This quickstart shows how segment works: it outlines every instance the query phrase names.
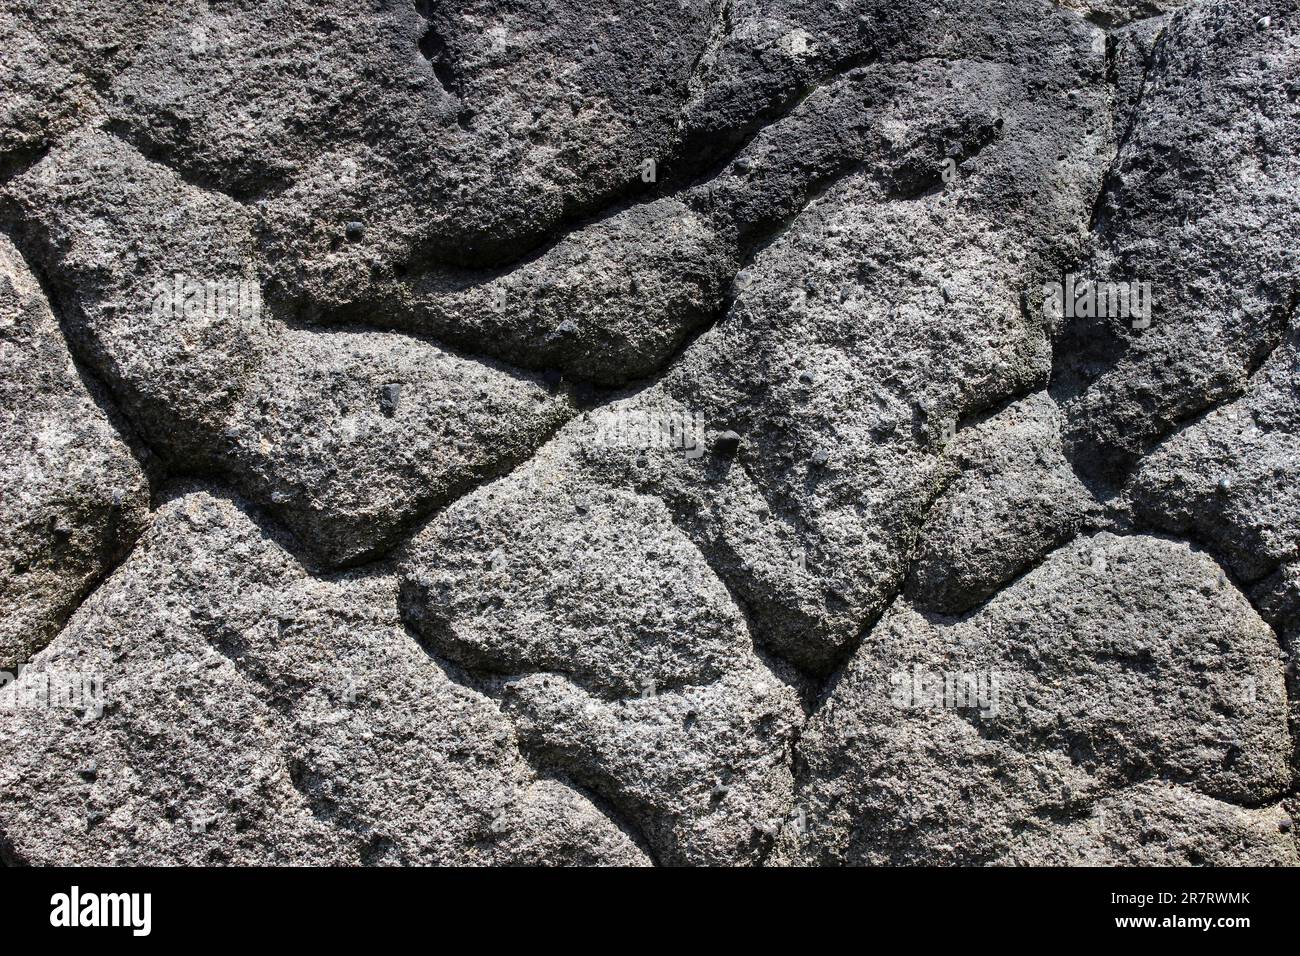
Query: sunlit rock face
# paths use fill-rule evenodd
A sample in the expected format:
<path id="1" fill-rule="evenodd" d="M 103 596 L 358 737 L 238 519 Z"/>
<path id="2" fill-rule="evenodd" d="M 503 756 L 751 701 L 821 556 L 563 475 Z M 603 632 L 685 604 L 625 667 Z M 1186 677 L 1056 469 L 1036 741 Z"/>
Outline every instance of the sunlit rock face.
<path id="1" fill-rule="evenodd" d="M 1290 0 L 679 0 L 472 0 L 10 3 L 0 4 L 0 496 L 0 863 L 16 864 L 592 865 L 1296 865 L 1296 643 L 1300 638 L 1300 323 L 1300 12 Z"/>

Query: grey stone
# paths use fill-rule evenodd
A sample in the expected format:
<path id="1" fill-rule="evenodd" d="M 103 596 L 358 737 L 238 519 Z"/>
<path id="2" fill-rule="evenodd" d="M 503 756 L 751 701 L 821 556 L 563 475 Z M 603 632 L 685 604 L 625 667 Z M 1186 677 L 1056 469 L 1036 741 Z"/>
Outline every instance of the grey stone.
<path id="1" fill-rule="evenodd" d="M 618 703 L 600 701 L 557 674 L 534 674 L 509 683 L 505 688 L 504 705 L 517 724 L 522 745 L 541 765 L 558 767 L 604 796 L 634 823 L 663 865 L 748 865 L 762 860 L 773 842 L 764 829 L 783 819 L 791 804 L 792 788 L 789 751 L 795 726 L 789 692 L 765 673 L 733 674 L 713 685 L 688 687 Z M 714 794 L 719 784 L 727 788 L 721 796 Z"/>
<path id="2" fill-rule="evenodd" d="M 1098 801 L 1087 818 L 1058 825 L 1032 826 L 1017 836 L 1005 859 L 1008 864 L 1045 866 L 1300 866 L 1300 850 L 1291 834 L 1290 816 L 1278 805 L 1258 809 L 1238 807 L 1178 786 L 1153 782 L 1142 784 Z"/>
<path id="3" fill-rule="evenodd" d="M 48 643 L 75 607 L 125 553 L 141 530 L 149 507 L 149 487 L 139 462 L 104 409 L 102 391 L 83 380 L 35 276 L 10 241 L 0 236 L 0 366 L 6 371 L 0 383 L 0 671 L 11 671 Z"/>
<path id="4" fill-rule="evenodd" d="M 1189 4 L 1192 0 L 1063 0 L 1062 6 L 1073 10 L 1104 27 L 1118 27 L 1148 18 L 1156 18 Z"/>
<path id="5" fill-rule="evenodd" d="M 250 245 L 250 217 L 244 208 L 221 195 L 195 188 L 110 134 L 89 133 L 54 151 L 15 182 L 10 190 L 27 240 L 47 269 L 59 276 L 54 290 L 66 304 L 74 348 L 105 382 L 149 443 L 173 471 L 221 476 L 289 524 L 320 562 L 351 563 L 390 546 L 403 529 L 473 482 L 526 455 L 567 415 L 567 401 L 532 377 L 454 353 L 431 343 L 366 328 L 315 330 L 284 319 L 265 302 Z M 389 415 L 375 406 L 375 388 L 405 382 L 406 400 Z M 129 272 L 115 269 L 122 234 L 128 236 L 136 264 Z"/>
<path id="6" fill-rule="evenodd" d="M 397 542 L 412 524 L 484 479 L 525 457 L 571 413 L 566 400 L 533 377 L 458 355 L 427 342 L 362 328 L 324 331 L 286 328 L 275 330 L 269 341 L 274 357 L 264 363 L 226 423 L 226 439 L 206 455 L 211 467 L 290 526 L 313 555 L 326 564 L 355 563 L 380 554 Z M 400 401 L 393 400 L 391 412 L 373 399 L 377 386 L 400 381 Z"/>
<path id="7" fill-rule="evenodd" d="M 663 864 L 755 862 L 771 844 L 759 832 L 768 819 L 781 818 L 791 798 L 790 746 L 802 716 L 795 695 L 757 656 L 742 613 L 661 500 L 627 491 L 597 489 L 570 470 L 561 449 L 547 448 L 522 470 L 457 502 L 418 536 L 401 559 L 402 603 L 407 619 L 428 647 L 499 687 L 504 705 L 519 726 L 521 742 L 532 760 L 592 787 L 632 822 Z M 573 509 L 574 489 L 581 489 L 585 508 Z"/>
<path id="8" fill-rule="evenodd" d="M 1127 135 L 1135 119 L 1135 111 L 1143 96 L 1153 63 L 1157 43 L 1169 25 L 1170 16 L 1152 16 L 1112 30 L 1109 35 L 1109 49 L 1112 60 L 1112 73 L 1115 90 L 1115 127 L 1121 139 Z"/>
<path id="9" fill-rule="evenodd" d="M 6 56 L 0 66 L 0 177 L 31 162 L 58 140 L 85 124 L 103 118 L 106 107 L 105 89 L 112 77 L 137 55 L 152 30 L 174 20 L 176 5 L 157 0 L 123 3 L 113 0 L 93 0 L 67 5 L 15 0 L 0 10 L 0 34 L 6 37 Z"/>
<path id="10" fill-rule="evenodd" d="M 1154 526 L 1201 539 L 1229 559 L 1233 571 L 1250 581 L 1258 580 L 1283 564 L 1300 559 L 1300 496 L 1294 479 L 1300 464 L 1300 334 L 1295 328 L 1249 381 L 1243 397 L 1221 405 L 1187 425 L 1154 448 L 1140 463 L 1131 490 L 1135 513 Z"/>
<path id="11" fill-rule="evenodd" d="M 1015 403 L 971 429 L 963 429 L 947 453 L 955 477 L 932 507 L 921 531 L 907 585 L 907 596 L 920 606 L 950 614 L 962 613 L 985 599 L 1077 532 L 1094 501 L 1073 473 L 1062 452 L 1058 408 L 1044 393 Z"/>
<path id="12" fill-rule="evenodd" d="M 1294 642 L 1295 637 L 1300 635 L 1300 562 L 1289 562 L 1256 585 L 1253 591 L 1253 599 L 1261 614 L 1282 636 Z M 1300 666 L 1300 659 L 1294 662 Z"/>
<path id="13" fill-rule="evenodd" d="M 694 200 L 713 215 L 731 217 L 731 231 L 753 230 L 783 210 L 796 211 L 819 180 L 831 182 L 745 269 L 726 317 L 694 342 L 665 376 L 635 397 L 603 408 L 561 435 L 585 474 L 660 497 L 748 611 L 760 645 L 814 673 L 829 673 L 868 620 L 888 603 L 905 573 L 905 557 L 934 493 L 939 437 L 915 427 L 909 408 L 923 394 L 937 418 L 955 419 L 1046 382 L 1049 328 L 1022 308 L 1021 293 L 1053 255 L 1048 238 L 1081 231 L 1099 177 L 1109 130 L 1103 81 L 1104 49 L 1095 30 L 1061 15 L 1075 50 L 1067 58 L 1039 20 L 1016 27 L 1042 50 L 1038 59 L 1016 58 L 989 38 L 990 50 L 965 50 L 939 72 L 910 63 L 885 64 L 831 80 L 747 144 L 744 154 L 774 157 L 773 171 L 757 185 L 724 172 L 715 188 Z M 751 435 L 733 467 L 720 468 L 709 456 L 646 450 L 644 439 L 608 446 L 599 434 L 631 418 L 658 426 L 681 420 Z M 1084 99 L 1021 117 L 1011 135 L 998 132 L 1036 83 L 1066 84 L 1091 90 Z M 1061 183 L 1058 155 L 1068 140 L 1076 150 L 1066 193 L 1054 187 L 1054 204 L 1031 216 L 1016 203 L 1030 181 Z M 936 157 L 956 138 L 979 169 L 941 191 Z M 834 465 L 808 486 L 807 458 L 822 446 L 835 448 Z M 824 374 L 827 383 L 809 397 L 795 378 L 810 366 Z M 832 298 L 803 294 L 810 273 L 838 293 Z M 847 144 L 829 120 L 862 116 Z M 811 160 L 797 164 L 777 159 L 797 148 Z M 1075 112 L 1095 109 L 1091 126 L 1072 122 Z M 936 292 L 941 281 L 950 287 L 950 303 Z M 875 158 L 862 170 L 862 151 Z"/>
<path id="14" fill-rule="evenodd" d="M 1067 442 L 1084 472 L 1115 483 L 1131 471 L 1140 455 L 1178 423 L 1244 391 L 1248 378 L 1281 340 L 1300 291 L 1300 274 L 1291 251 L 1300 223 L 1295 184 L 1300 167 L 1299 105 L 1283 89 L 1300 64 L 1282 31 L 1256 30 L 1255 21 L 1275 4 L 1267 2 L 1197 4 L 1173 19 L 1157 45 L 1138 106 L 1096 214 L 1097 252 L 1086 268 L 1102 280 L 1151 282 L 1149 328 L 1112 316 L 1071 321 L 1059 347 L 1058 391 L 1065 400 Z"/>
<path id="15" fill-rule="evenodd" d="M 1290 478 L 1295 472 L 1297 61 L 1291 0 L 648 0 L 351 4 L 338 0 L 86 0 L 73 4 L 12 0 L 0 12 L 0 347 L 8 374 L 0 409 L 0 713 L 0 862 L 750 865 L 766 863 L 1295 864 L 1300 564 Z M 1151 315 L 1070 317 L 1044 300 L 1067 273 L 1152 283 Z M 964 676 L 974 707 L 894 706 L 914 667 Z"/>
<path id="16" fill-rule="evenodd" d="M 1201 794 L 1201 803 L 1277 804 L 1291 788 L 1291 750 L 1283 667 L 1274 634 L 1234 586 L 1214 584 L 1218 568 L 1210 557 L 1173 540 L 1102 533 L 1070 543 L 966 619 L 952 620 L 921 612 L 901 599 L 868 635 L 801 736 L 798 754 L 809 770 L 796 798 L 808 821 L 806 834 L 784 829 L 776 860 L 810 863 L 944 863 L 1045 862 L 1097 852 L 1098 837 L 1077 820 L 1110 806 L 1124 819 L 1155 799 L 1129 788 L 1162 780 Z M 1154 828 L 1146 847 L 1115 838 L 1129 823 L 1100 842 L 1116 863 L 1215 857 L 1224 841 L 1226 805 L 1213 814 L 1176 813 L 1174 826 Z M 1294 860 L 1294 841 L 1277 833 L 1262 842 L 1258 826 L 1250 855 Z M 940 697 L 946 674 L 955 690 Z"/>
<path id="17" fill-rule="evenodd" d="M 631 839 L 581 795 L 558 781 L 539 778 L 519 755 L 512 728 L 492 702 L 456 681 L 453 673 L 410 640 L 398 615 L 394 580 L 384 573 L 323 578 L 311 575 L 236 501 L 195 491 L 178 493 L 159 509 L 148 532 L 123 567 L 78 610 L 61 638 L 0 694 L 0 831 L 14 860 L 32 864 L 273 864 L 413 864 L 646 863 Z M 74 693 L 39 697 L 42 688 L 70 686 Z M 77 771 L 90 761 L 99 769 L 88 784 Z"/>

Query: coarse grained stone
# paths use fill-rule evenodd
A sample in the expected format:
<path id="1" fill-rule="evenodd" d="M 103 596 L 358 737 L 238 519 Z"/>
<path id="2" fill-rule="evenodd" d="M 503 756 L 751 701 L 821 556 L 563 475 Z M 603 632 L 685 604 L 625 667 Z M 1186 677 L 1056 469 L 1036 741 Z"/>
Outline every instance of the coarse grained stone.
<path id="1" fill-rule="evenodd" d="M 489 700 L 461 684 L 410 637 L 398 617 L 393 578 L 383 573 L 323 578 L 310 575 L 240 501 L 182 488 L 160 508 L 144 538 L 123 567 L 78 610 L 63 634 L 1 693 L 0 830 L 11 857 L 26 863 L 385 864 L 644 863 L 645 856 L 626 835 L 583 798 L 555 781 L 539 780 L 519 755 L 511 726 Z M 99 683 L 99 690 L 44 706 L 32 689 L 81 676 Z"/>
<path id="2" fill-rule="evenodd" d="M 1082 271 L 1104 281 L 1151 283 L 1151 312 L 1145 321 L 1098 315 L 1071 321 L 1057 351 L 1062 360 L 1057 386 L 1065 408 L 1067 444 L 1083 472 L 1116 483 L 1132 470 L 1137 457 L 1180 422 L 1244 391 L 1248 378 L 1282 339 L 1300 290 L 1292 239 L 1300 229 L 1295 194 L 1300 155 L 1294 88 L 1300 61 L 1281 16 L 1293 3 L 1260 2 L 1203 4 L 1175 14 L 1157 45 L 1132 125 L 1111 171 L 1095 217 L 1098 250 Z"/>
<path id="3" fill-rule="evenodd" d="M 8 379 L 0 431 L 0 634 L 0 863 L 429 865 L 1295 864 L 1300 584 L 1287 475 L 1294 472 L 1297 0 L 595 0 L 389 0 L 360 6 L 336 0 L 9 0 L 0 11 L 0 231 L 0 336 Z M 1049 297 L 1067 274 L 1153 285 L 1151 318 L 1065 314 Z"/>
<path id="4" fill-rule="evenodd" d="M 982 601 L 1077 532 L 1095 502 L 1075 476 L 1062 452 L 1058 408 L 1044 392 L 1014 404 L 970 429 L 963 429 L 948 457 L 956 474 L 929 512 L 919 538 L 907 585 L 907 596 L 918 605 L 948 614 L 962 613 Z"/>
<path id="5" fill-rule="evenodd" d="M 1300 851 L 1294 838 L 1290 813 L 1282 804 L 1259 808 L 1245 808 L 1219 801 L 1177 785 L 1149 782 L 1098 801 L 1087 818 L 1043 825 L 1022 832 L 1008 854 L 1006 863 L 1036 866 L 1300 866 Z"/>
<path id="6" fill-rule="evenodd" d="M 6 371 L 0 383 L 0 671 L 13 671 L 47 643 L 87 592 L 122 557 L 142 528 L 149 505 L 150 489 L 139 460 L 119 431 L 124 422 L 106 412 L 102 390 L 85 380 L 74 363 L 39 283 L 11 241 L 0 235 L 0 366 Z"/>
<path id="7" fill-rule="evenodd" d="M 602 486 L 580 473 L 561 438 L 513 474 L 458 501 L 421 532 L 399 559 L 404 616 L 425 645 L 497 686 L 506 711 L 516 721 L 524 749 L 541 767 L 552 767 L 595 790 L 636 826 L 662 864 L 752 863 L 763 855 L 793 796 L 789 749 L 803 717 L 796 695 L 757 654 L 744 617 L 697 549 L 660 499 Z"/>
<path id="8" fill-rule="evenodd" d="M 54 151 L 13 183 L 9 193 L 25 239 L 55 280 L 55 293 L 65 304 L 73 344 L 169 468 L 178 473 L 219 475 L 291 526 L 309 552 L 326 564 L 354 563 L 390 546 L 408 526 L 466 487 L 532 451 L 568 414 L 567 396 L 533 376 L 448 350 L 434 343 L 362 327 L 317 331 L 275 313 L 263 299 L 246 209 L 222 195 L 195 187 L 109 133 L 87 133 Z M 403 396 L 388 412 L 381 407 L 380 391 L 395 384 Z"/>
<path id="9" fill-rule="evenodd" d="M 954 619 L 919 611 L 901 599 L 868 635 L 801 736 L 797 754 L 806 770 L 798 800 L 807 821 L 806 832 L 785 828 L 776 859 L 809 863 L 984 863 L 1013 860 L 1027 832 L 1072 823 L 1111 797 L 1126 805 L 1125 789 L 1151 780 L 1175 783 L 1217 800 L 1254 806 L 1278 801 L 1292 786 L 1284 672 L 1276 637 L 1208 555 L 1171 540 L 1104 532 L 1069 543 L 970 616 Z M 941 695 L 945 674 L 954 690 Z M 1212 817 L 1204 840 L 1214 838 Z"/>
<path id="10" fill-rule="evenodd" d="M 1300 558 L 1300 500 L 1293 481 L 1300 463 L 1300 351 L 1300 333 L 1294 329 L 1249 381 L 1244 396 L 1210 411 L 1158 444 L 1139 464 L 1130 493 L 1136 514 L 1151 525 L 1204 541 L 1227 559 L 1234 571 L 1248 581 L 1257 580 L 1281 565 Z"/>

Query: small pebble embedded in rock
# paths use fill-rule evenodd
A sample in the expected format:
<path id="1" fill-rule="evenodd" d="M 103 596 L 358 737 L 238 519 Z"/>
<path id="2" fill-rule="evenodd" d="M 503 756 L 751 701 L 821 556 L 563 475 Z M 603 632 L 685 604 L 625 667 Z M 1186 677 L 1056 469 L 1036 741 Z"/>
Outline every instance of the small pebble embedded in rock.
<path id="1" fill-rule="evenodd" d="M 384 415 L 391 417 L 395 415 L 399 406 L 401 395 L 401 384 L 391 383 L 383 386 L 380 391 L 380 409 Z"/>
<path id="2" fill-rule="evenodd" d="M 733 454 L 738 450 L 742 439 L 738 433 L 732 430 L 726 430 L 717 435 L 714 442 L 714 447 L 720 452 L 724 454 Z"/>

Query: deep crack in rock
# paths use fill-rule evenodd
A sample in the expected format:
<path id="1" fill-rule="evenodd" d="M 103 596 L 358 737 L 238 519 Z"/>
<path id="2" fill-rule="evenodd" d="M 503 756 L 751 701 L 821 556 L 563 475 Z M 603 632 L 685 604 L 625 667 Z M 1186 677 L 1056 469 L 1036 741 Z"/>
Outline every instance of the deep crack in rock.
<path id="1" fill-rule="evenodd" d="M 1300 462 L 1300 200 L 1300 11 L 1293 0 L 852 0 L 692 0 L 340 4 L 311 0 L 185 5 L 92 0 L 56 12 L 25 3 L 0 10 L 8 51 L 0 72 L 0 518 L 0 864 L 415 865 L 1300 864 L 1294 824 L 1300 725 L 1300 504 L 1293 479 Z"/>

